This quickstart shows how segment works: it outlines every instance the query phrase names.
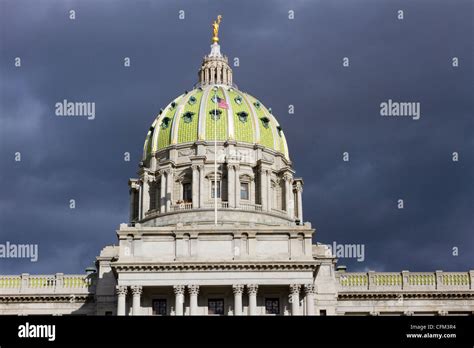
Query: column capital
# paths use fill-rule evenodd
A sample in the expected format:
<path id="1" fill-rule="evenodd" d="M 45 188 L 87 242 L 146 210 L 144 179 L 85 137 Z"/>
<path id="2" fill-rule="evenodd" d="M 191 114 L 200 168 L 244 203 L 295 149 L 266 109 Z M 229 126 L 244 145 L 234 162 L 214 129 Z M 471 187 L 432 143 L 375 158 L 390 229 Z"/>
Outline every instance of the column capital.
<path id="1" fill-rule="evenodd" d="M 131 290 L 133 295 L 136 296 L 136 295 L 140 296 L 141 295 L 143 291 L 143 287 L 140 285 L 133 285 L 132 287 L 131 285 Z"/>
<path id="2" fill-rule="evenodd" d="M 253 295 L 257 294 L 258 289 L 258 285 L 256 284 L 248 284 L 247 286 L 247 290 L 249 294 Z"/>
<path id="3" fill-rule="evenodd" d="M 242 294 L 244 289 L 244 285 L 240 284 L 237 284 L 232 286 L 233 292 L 235 294 Z"/>
<path id="4" fill-rule="evenodd" d="M 121 296 L 125 296 L 127 294 L 128 288 L 127 286 L 116 286 L 116 291 L 117 295 Z"/>
<path id="5" fill-rule="evenodd" d="M 302 192 L 303 190 L 303 186 L 301 182 L 296 182 L 295 186 L 295 190 L 298 192 Z"/>
<path id="6" fill-rule="evenodd" d="M 188 285 L 188 290 L 191 295 L 198 295 L 199 293 L 199 285 Z"/>
<path id="7" fill-rule="evenodd" d="M 285 173 L 282 178 L 283 178 L 283 180 L 287 182 L 291 182 L 293 178 L 292 177 L 290 174 Z"/>
<path id="8" fill-rule="evenodd" d="M 173 288 L 175 295 L 184 295 L 185 290 L 185 286 L 183 285 L 177 285 L 173 286 Z"/>
<path id="9" fill-rule="evenodd" d="M 304 287 L 305 294 L 314 294 L 315 292 L 315 286 L 312 284 L 305 284 Z"/>
<path id="10" fill-rule="evenodd" d="M 290 292 L 292 295 L 299 294 L 301 287 L 301 285 L 299 284 L 292 284 L 288 287 L 290 287 Z"/>
<path id="11" fill-rule="evenodd" d="M 239 164 L 235 163 L 227 163 L 227 168 L 230 169 L 235 170 L 239 170 L 240 168 Z"/>

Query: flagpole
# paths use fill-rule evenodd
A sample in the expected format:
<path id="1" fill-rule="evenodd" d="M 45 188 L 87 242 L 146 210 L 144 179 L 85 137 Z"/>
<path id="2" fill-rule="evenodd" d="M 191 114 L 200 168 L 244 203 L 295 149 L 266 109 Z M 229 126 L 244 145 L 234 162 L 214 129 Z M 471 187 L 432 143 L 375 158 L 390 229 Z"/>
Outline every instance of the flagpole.
<path id="1" fill-rule="evenodd" d="M 217 89 L 215 85 L 214 87 L 214 100 L 215 104 L 214 117 L 214 175 L 215 173 L 214 180 L 214 210 L 214 218 L 215 226 L 217 226 L 217 191 L 218 193 L 217 184 Z"/>

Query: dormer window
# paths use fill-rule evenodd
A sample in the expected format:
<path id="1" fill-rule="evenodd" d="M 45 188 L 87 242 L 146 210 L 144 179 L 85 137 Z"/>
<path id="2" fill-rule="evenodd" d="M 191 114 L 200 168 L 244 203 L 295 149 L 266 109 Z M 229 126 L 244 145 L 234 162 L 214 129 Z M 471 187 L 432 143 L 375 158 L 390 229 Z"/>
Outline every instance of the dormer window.
<path id="1" fill-rule="evenodd" d="M 171 119 L 168 117 L 164 117 L 161 124 L 161 128 L 163 129 L 167 129 L 169 126 L 171 122 Z"/>
<path id="2" fill-rule="evenodd" d="M 243 123 L 247 122 L 248 115 L 249 114 L 244 111 L 240 111 L 242 112 L 238 112 L 237 114 L 239 118 L 239 120 Z"/>
<path id="3" fill-rule="evenodd" d="M 257 101 L 253 103 L 256 108 L 259 109 L 261 105 L 259 101 Z"/>
<path id="4" fill-rule="evenodd" d="M 262 117 L 261 120 L 264 127 L 265 128 L 269 128 L 269 126 L 270 120 L 266 117 Z"/>
<path id="5" fill-rule="evenodd" d="M 216 109 L 214 110 L 210 110 L 209 113 L 210 114 L 212 119 L 215 121 L 219 120 L 220 118 L 220 114 L 221 116 L 222 112 L 220 109 Z"/>
<path id="6" fill-rule="evenodd" d="M 234 100 L 236 104 L 241 105 L 242 101 L 242 98 L 239 96 L 238 96 L 234 98 Z"/>
<path id="7" fill-rule="evenodd" d="M 189 112 L 185 112 L 182 117 L 183 117 L 183 121 L 186 123 L 191 123 L 192 121 L 192 119 L 194 114 L 195 113 L 187 111 Z"/>
<path id="8" fill-rule="evenodd" d="M 172 102 L 170 106 L 171 110 L 172 109 L 176 107 L 176 102 Z"/>

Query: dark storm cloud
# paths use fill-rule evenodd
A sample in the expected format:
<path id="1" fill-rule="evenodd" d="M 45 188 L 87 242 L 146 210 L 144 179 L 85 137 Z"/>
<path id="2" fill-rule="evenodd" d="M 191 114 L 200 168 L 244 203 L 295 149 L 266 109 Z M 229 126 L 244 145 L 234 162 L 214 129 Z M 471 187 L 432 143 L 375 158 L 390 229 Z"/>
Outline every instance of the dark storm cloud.
<path id="1" fill-rule="evenodd" d="M 4 1 L 0 2 L 1 43 L 0 62 L 0 178 L 3 185 L 0 200 L 0 241 L 39 243 L 39 262 L 1 261 L 1 273 L 36 272 L 82 272 L 106 244 L 116 243 L 115 229 L 128 218 L 128 177 L 134 177 L 146 132 L 158 111 L 174 97 L 193 87 L 202 56 L 209 52 L 210 22 L 219 12 L 224 16 L 221 47 L 225 55 L 240 58 L 240 66 L 233 69 L 236 84 L 272 108 L 285 130 L 297 175 L 304 178 L 305 219 L 317 229 L 316 242 L 365 243 L 366 262 L 339 261 L 352 269 L 401 270 L 465 270 L 473 268 L 474 154 L 472 35 L 472 3 L 468 1 L 383 1 L 276 2 L 272 1 L 207 2 L 201 1 L 164 2 L 140 1 Z M 421 120 L 387 119 L 379 116 L 379 104 L 386 99 L 421 102 Z M 96 120 L 66 119 L 54 116 L 54 103 L 64 100 L 96 102 Z M 454 70 L 450 64 L 452 56 L 460 57 L 460 67 Z M 405 20 L 396 20 L 396 10 L 405 9 Z M 68 20 L 67 10 L 76 9 L 76 21 Z M 131 57 L 132 67 L 124 70 L 123 57 Z M 22 68 L 13 67 L 13 58 L 22 57 Z M 342 57 L 350 57 L 350 68 L 342 68 Z M 23 153 L 21 163 L 12 161 L 16 151 Z M 131 152 L 132 162 L 123 162 L 123 152 Z M 461 162 L 452 163 L 451 154 L 457 150 Z M 342 152 L 350 152 L 350 162 L 342 162 Z M 405 200 L 405 209 L 397 210 L 397 199 Z M 295 10 L 295 20 L 287 20 L 288 10 Z M 75 199 L 78 207 L 71 211 L 68 200 Z M 288 115 L 288 104 L 295 105 L 295 115 Z M 459 257 L 451 256 L 453 246 L 459 247 Z M 178 10 L 185 10 L 185 20 L 178 20 Z"/>

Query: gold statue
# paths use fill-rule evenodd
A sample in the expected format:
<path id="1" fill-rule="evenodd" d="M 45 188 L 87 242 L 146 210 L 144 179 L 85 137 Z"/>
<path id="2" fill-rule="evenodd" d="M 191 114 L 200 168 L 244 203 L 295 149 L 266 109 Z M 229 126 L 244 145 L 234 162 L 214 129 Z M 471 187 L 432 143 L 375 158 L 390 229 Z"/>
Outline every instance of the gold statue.
<path id="1" fill-rule="evenodd" d="M 216 43 L 219 41 L 218 35 L 219 29 L 220 22 L 221 24 L 222 16 L 218 14 L 217 21 L 214 21 L 212 25 L 213 27 L 213 36 L 212 40 L 215 44 Z"/>

